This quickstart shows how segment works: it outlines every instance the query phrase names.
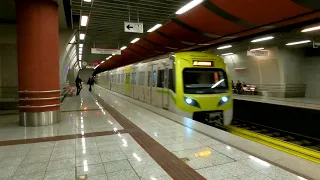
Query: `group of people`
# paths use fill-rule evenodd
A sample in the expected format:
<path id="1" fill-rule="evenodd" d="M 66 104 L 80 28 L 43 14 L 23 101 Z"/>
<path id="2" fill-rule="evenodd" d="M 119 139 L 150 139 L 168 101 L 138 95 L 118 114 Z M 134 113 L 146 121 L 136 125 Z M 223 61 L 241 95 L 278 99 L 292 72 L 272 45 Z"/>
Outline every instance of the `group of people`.
<path id="1" fill-rule="evenodd" d="M 81 80 L 80 75 L 78 75 L 75 81 L 76 85 L 77 91 L 76 95 L 78 96 L 80 93 L 82 89 L 82 78 Z M 92 86 L 94 85 L 95 81 L 93 76 L 90 76 L 87 82 L 87 83 L 89 86 L 89 91 L 92 91 Z"/>
<path id="2" fill-rule="evenodd" d="M 235 93 L 236 93 L 240 94 L 242 91 L 243 87 L 247 87 L 246 83 L 244 82 L 242 83 L 238 80 L 236 84 L 234 84 L 233 80 L 232 83 L 232 88 L 234 92 Z"/>

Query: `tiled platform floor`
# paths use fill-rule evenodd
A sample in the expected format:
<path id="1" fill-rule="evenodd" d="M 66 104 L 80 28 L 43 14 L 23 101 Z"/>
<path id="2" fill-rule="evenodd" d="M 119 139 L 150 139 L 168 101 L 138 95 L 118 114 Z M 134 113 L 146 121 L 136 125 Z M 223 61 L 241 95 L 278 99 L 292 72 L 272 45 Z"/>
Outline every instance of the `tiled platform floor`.
<path id="1" fill-rule="evenodd" d="M 88 175 L 88 179 L 130 180 L 141 179 L 155 180 L 178 179 L 248 180 L 302 180 L 303 178 L 215 140 L 142 108 L 125 101 L 118 97 L 99 89 L 94 90 L 99 94 L 96 99 L 84 89 L 80 97 L 67 98 L 62 108 L 62 122 L 56 125 L 41 127 L 20 127 L 17 123 L 18 119 L 14 115 L 6 116 L 0 116 L 1 121 L 4 117 L 6 122 L 0 126 L 0 180 L 9 179 L 57 179 L 61 180 L 66 179 L 74 180 L 77 175 Z M 13 140 L 23 140 L 21 141 L 11 141 L 17 145 L 6 145 L 4 143 Z M 42 137 L 41 142 L 36 141 Z"/>

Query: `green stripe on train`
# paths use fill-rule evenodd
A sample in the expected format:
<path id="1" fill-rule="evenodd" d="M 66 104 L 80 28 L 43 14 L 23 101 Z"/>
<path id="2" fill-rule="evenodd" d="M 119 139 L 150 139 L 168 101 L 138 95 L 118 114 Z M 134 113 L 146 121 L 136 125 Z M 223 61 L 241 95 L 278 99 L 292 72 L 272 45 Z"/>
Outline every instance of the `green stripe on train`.
<path id="1" fill-rule="evenodd" d="M 163 94 L 168 94 L 174 103 L 175 104 L 176 104 L 176 100 L 172 93 L 168 90 L 164 90 L 163 89 L 159 90 L 156 90 L 156 92 Z"/>

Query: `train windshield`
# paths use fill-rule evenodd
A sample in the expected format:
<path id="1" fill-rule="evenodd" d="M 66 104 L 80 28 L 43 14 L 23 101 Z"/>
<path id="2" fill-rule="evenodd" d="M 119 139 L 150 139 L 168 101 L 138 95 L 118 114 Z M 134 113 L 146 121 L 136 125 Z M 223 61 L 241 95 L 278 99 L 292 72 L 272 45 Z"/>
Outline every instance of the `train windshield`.
<path id="1" fill-rule="evenodd" d="M 213 94 L 224 93 L 228 92 L 228 82 L 226 73 L 224 70 L 215 68 L 187 68 L 183 71 L 184 93 L 189 94 Z"/>

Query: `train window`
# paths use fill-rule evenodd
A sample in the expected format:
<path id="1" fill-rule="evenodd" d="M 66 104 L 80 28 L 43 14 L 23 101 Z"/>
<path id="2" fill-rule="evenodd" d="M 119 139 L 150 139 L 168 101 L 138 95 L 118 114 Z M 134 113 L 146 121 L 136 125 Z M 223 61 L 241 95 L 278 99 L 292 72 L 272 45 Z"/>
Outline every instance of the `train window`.
<path id="1" fill-rule="evenodd" d="M 133 72 L 132 75 L 132 79 L 131 84 L 136 85 L 136 72 Z"/>
<path id="2" fill-rule="evenodd" d="M 130 73 L 126 73 L 126 82 L 124 83 L 129 84 L 130 84 Z"/>
<path id="3" fill-rule="evenodd" d="M 158 73 L 157 83 L 157 87 L 163 88 L 164 74 L 164 70 L 159 70 Z"/>
<path id="4" fill-rule="evenodd" d="M 145 82 L 145 72 L 139 72 L 139 76 L 138 85 L 143 86 L 144 86 Z"/>
<path id="5" fill-rule="evenodd" d="M 169 69 L 169 83 L 168 81 L 169 85 L 168 83 L 168 88 L 172 90 L 174 93 L 175 91 L 175 86 L 174 82 L 176 82 L 174 80 L 173 69 Z"/>
<path id="6" fill-rule="evenodd" d="M 228 92 L 228 89 L 227 76 L 224 70 L 215 68 L 187 68 L 183 70 L 183 72 L 184 92 L 188 94 L 212 94 L 223 93 Z"/>
<path id="7" fill-rule="evenodd" d="M 152 72 L 148 71 L 148 84 L 146 85 L 150 86 L 151 84 L 151 73 Z"/>
<path id="8" fill-rule="evenodd" d="M 155 69 L 153 72 L 153 85 L 151 86 L 156 87 L 156 80 L 157 74 Z"/>
<path id="9" fill-rule="evenodd" d="M 124 82 L 124 74 L 121 74 L 121 84 L 125 83 Z"/>

